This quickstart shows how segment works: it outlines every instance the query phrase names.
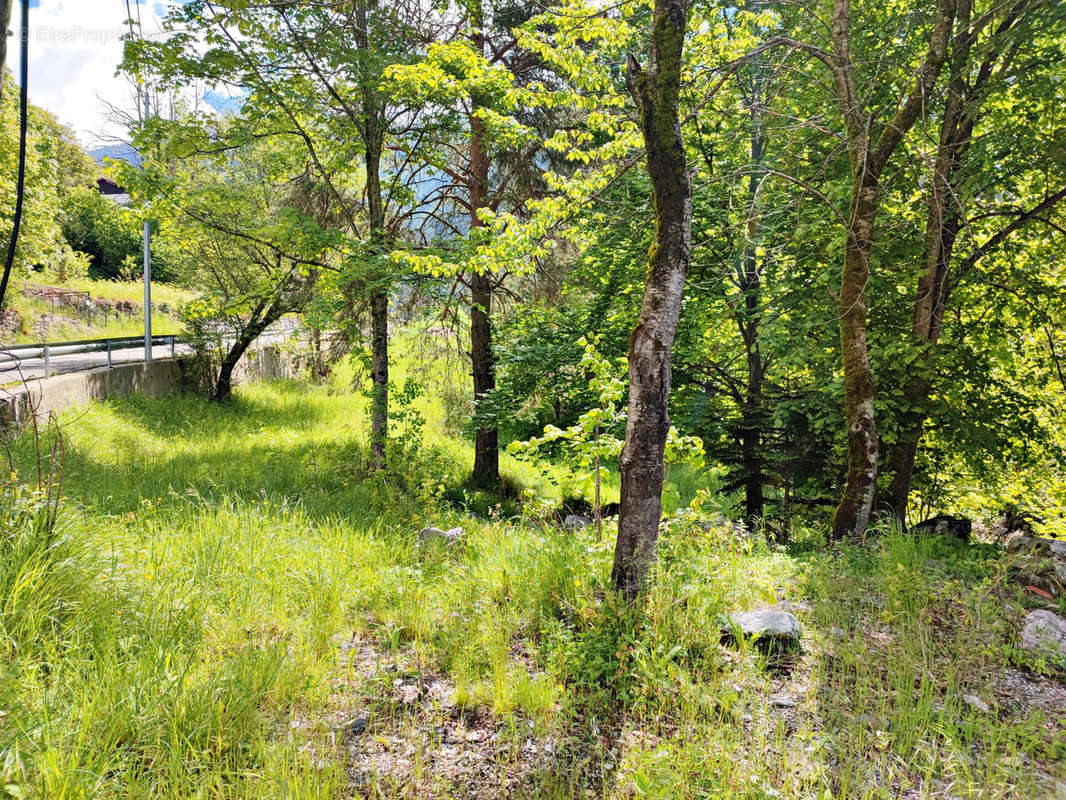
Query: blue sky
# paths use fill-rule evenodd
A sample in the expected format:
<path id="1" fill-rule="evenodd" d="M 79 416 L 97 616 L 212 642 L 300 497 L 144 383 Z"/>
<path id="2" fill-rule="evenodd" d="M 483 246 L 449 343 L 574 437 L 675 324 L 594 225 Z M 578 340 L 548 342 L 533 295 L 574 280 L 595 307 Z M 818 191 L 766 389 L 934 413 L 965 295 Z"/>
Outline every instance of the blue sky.
<path id="1" fill-rule="evenodd" d="M 31 0 L 30 25 L 30 73 L 29 90 L 31 102 L 46 108 L 74 130 L 83 145 L 90 147 L 124 135 L 122 127 L 108 120 L 107 102 L 123 107 L 131 107 L 133 90 L 126 81 L 114 74 L 122 53 L 123 22 L 127 19 L 125 0 Z M 142 22 L 147 33 L 158 32 L 158 20 L 163 7 L 161 2 L 141 2 Z M 9 37 L 7 64 L 18 78 L 18 40 L 14 37 Z M 16 5 L 12 14 L 12 28 L 17 27 L 21 7 Z"/>

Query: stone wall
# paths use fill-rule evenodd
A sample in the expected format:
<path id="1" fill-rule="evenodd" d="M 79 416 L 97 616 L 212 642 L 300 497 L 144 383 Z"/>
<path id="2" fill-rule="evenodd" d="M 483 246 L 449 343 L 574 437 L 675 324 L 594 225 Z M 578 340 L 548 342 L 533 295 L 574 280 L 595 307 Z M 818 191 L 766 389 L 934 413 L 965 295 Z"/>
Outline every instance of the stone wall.
<path id="1" fill-rule="evenodd" d="M 47 418 L 50 413 L 89 405 L 94 401 L 116 396 L 122 397 L 137 393 L 154 396 L 185 390 L 188 385 L 185 358 L 158 359 L 150 363 L 137 362 L 57 375 L 44 379 L 31 380 L 20 386 L 0 389 L 0 420 L 20 427 L 28 421 L 32 409 L 39 419 Z M 245 355 L 234 374 L 238 383 L 268 378 L 294 378 L 299 372 L 300 358 L 289 350 L 267 345 Z"/>

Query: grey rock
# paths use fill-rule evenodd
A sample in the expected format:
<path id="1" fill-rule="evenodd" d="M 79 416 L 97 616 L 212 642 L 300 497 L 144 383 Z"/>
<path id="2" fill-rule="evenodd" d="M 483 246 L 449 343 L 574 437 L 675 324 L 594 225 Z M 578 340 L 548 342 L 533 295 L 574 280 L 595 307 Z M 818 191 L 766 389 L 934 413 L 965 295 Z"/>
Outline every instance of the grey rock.
<path id="1" fill-rule="evenodd" d="M 830 629 L 830 634 L 837 638 L 843 638 L 846 634 L 845 630 L 837 626 L 832 626 Z"/>
<path id="2" fill-rule="evenodd" d="M 1048 542 L 1047 547 L 1051 557 L 1053 569 L 1060 583 L 1066 585 L 1066 542 L 1055 540 L 1041 540 Z"/>
<path id="3" fill-rule="evenodd" d="M 793 699 L 785 695 L 771 695 L 769 699 L 771 704 L 776 707 L 783 708 L 791 708 L 796 706 L 797 702 Z"/>
<path id="4" fill-rule="evenodd" d="M 1066 620 L 1048 610 L 1040 609 L 1028 613 L 1024 619 L 1021 634 L 1021 645 L 1023 649 L 1044 655 L 1060 658 L 1066 658 Z"/>
<path id="5" fill-rule="evenodd" d="M 368 722 L 366 718 L 362 717 L 358 717 L 348 722 L 344 727 L 347 733 L 352 736 L 357 736 L 361 735 L 367 730 Z"/>
<path id="6" fill-rule="evenodd" d="M 1006 533 L 1006 537 L 1003 541 L 1004 548 L 1008 552 L 1015 552 L 1023 549 L 1027 549 L 1033 542 L 1032 538 L 1019 531 L 1015 531 Z"/>
<path id="7" fill-rule="evenodd" d="M 565 517 L 563 523 L 563 529 L 572 531 L 584 529 L 593 523 L 593 518 L 571 514 Z"/>
<path id="8" fill-rule="evenodd" d="M 790 642 L 798 641 L 802 634 L 802 628 L 797 618 L 791 613 L 773 608 L 733 613 L 728 616 L 733 624 L 739 628 L 744 636 L 758 639 L 763 638 L 775 639 Z M 724 632 L 730 632 L 729 627 L 725 627 Z"/>
<path id="9" fill-rule="evenodd" d="M 459 542 L 464 533 L 463 528 L 459 527 L 453 528 L 446 531 L 431 526 L 421 530 L 418 535 L 418 541 L 421 546 L 431 541 L 438 540 L 445 542 L 448 546 L 452 546 Z"/>
<path id="10" fill-rule="evenodd" d="M 974 709 L 983 713 L 989 713 L 990 707 L 979 696 L 972 694 L 967 694 L 962 696 L 962 699 L 965 704 Z"/>

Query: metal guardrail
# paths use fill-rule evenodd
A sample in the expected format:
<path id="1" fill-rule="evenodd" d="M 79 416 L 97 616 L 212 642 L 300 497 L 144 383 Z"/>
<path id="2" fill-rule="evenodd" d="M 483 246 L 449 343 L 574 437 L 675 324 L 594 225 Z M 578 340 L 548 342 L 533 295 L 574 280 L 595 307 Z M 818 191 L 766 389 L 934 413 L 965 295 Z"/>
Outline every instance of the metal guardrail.
<path id="1" fill-rule="evenodd" d="M 92 339 L 12 345 L 0 345 L 0 373 L 18 368 L 24 360 L 35 359 L 43 359 L 45 377 L 50 377 L 52 373 L 51 358 L 55 356 L 73 355 L 107 351 L 107 368 L 112 368 L 112 351 L 142 347 L 144 344 L 144 336 L 98 339 Z M 189 343 L 184 339 L 174 335 L 152 336 L 152 347 L 170 345 L 170 356 L 175 358 L 177 345 Z M 290 334 L 293 330 L 279 327 L 265 330 L 259 335 L 280 334 Z"/>
<path id="2" fill-rule="evenodd" d="M 0 346 L 0 372 L 17 368 L 23 360 L 34 359 L 43 359 L 46 378 L 52 376 L 51 361 L 52 356 L 72 355 L 106 351 L 108 368 L 112 367 L 112 351 L 144 346 L 144 337 L 122 337 L 120 338 L 93 339 Z M 151 337 L 152 347 L 169 344 L 171 357 L 176 356 L 176 345 L 183 342 L 179 337 L 172 335 Z"/>

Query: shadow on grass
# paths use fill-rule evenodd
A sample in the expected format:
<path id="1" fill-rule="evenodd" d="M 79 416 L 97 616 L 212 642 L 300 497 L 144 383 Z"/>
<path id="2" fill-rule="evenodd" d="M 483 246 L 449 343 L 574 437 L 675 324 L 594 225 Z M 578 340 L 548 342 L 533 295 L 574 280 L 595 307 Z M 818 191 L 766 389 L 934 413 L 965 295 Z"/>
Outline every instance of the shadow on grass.
<path id="1" fill-rule="evenodd" d="M 243 429 L 253 432 L 264 428 L 301 427 L 327 419 L 327 409 L 321 404 L 306 401 L 313 396 L 314 389 L 301 381 L 265 381 L 263 388 L 268 388 L 269 394 L 237 391 L 231 400 L 223 403 L 212 402 L 196 395 L 172 393 L 161 397 L 133 396 L 109 399 L 103 404 L 124 423 L 155 436 L 170 438 L 195 436 L 205 441 L 220 433 Z"/>
<path id="2" fill-rule="evenodd" d="M 65 420 L 64 496 L 79 504 L 111 514 L 124 514 L 141 510 L 147 502 L 158 509 L 188 509 L 188 497 L 245 499 L 280 498 L 299 501 L 315 518 L 349 518 L 365 522 L 368 512 L 393 506 L 405 508 L 410 500 L 384 477 L 368 483 L 365 443 L 349 417 L 336 418 L 345 408 L 324 401 L 326 396 L 303 384 L 277 381 L 237 395 L 232 402 L 220 405 L 192 395 L 111 399 Z M 13 451 L 18 472 L 29 475 L 35 456 L 29 436 L 20 438 Z"/>

